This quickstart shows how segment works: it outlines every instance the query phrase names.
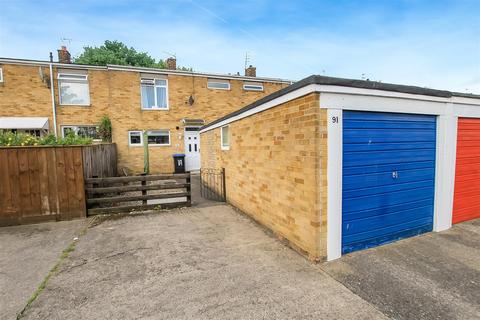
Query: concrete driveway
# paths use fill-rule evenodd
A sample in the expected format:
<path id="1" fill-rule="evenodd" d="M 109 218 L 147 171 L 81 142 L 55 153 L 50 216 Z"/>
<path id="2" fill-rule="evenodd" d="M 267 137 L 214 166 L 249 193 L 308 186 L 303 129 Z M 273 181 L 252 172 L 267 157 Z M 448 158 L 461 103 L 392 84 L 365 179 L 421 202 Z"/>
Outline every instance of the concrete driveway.
<path id="1" fill-rule="evenodd" d="M 75 249 L 57 275 L 51 278 L 46 288 L 25 314 L 25 319 L 373 319 L 386 319 L 380 312 L 292 250 L 288 248 L 249 219 L 225 205 L 175 210 L 169 212 L 107 221 L 90 229 L 79 241 Z"/>
<path id="2" fill-rule="evenodd" d="M 30 297 L 58 259 L 62 251 L 86 224 L 88 220 L 73 220 L 75 221 L 56 222 L 0 228 L 0 319 L 15 319 L 17 313 L 21 311 Z"/>
<path id="3" fill-rule="evenodd" d="M 315 265 L 306 260 L 248 218 L 226 205 L 203 204 L 202 206 L 140 216 L 130 216 L 104 221 L 90 228 L 78 241 L 75 249 L 48 283 L 45 289 L 24 314 L 25 319 L 388 319 L 477 319 L 480 314 L 479 284 L 480 280 L 480 221 L 461 224 L 446 232 L 429 234 L 374 249 L 353 253 L 333 262 Z M 35 269 L 36 259 L 29 259 L 30 265 L 17 263 L 16 250 L 11 250 L 4 254 L 3 246 L 1 261 L 8 255 L 13 268 L 18 268 L 11 283 L 26 281 L 21 275 Z M 33 257 L 42 256 L 48 251 L 52 261 L 64 248 L 42 245 L 28 251 Z M 9 303 L 12 317 L 23 308 L 27 294 L 23 294 L 21 303 Z M 66 246 L 73 234 L 64 231 Z M 48 273 L 49 268 L 44 266 L 38 274 Z M 16 299 L 4 294 L 2 300 Z M 22 226 L 19 230 L 33 226 Z M 33 290 L 37 285 L 29 285 Z"/>
<path id="4" fill-rule="evenodd" d="M 397 242 L 389 245 L 353 253 L 333 262 L 323 264 L 321 268 L 356 294 L 393 319 L 480 319 L 480 219 L 458 224 L 448 231 L 437 233 L 431 233 Z"/>

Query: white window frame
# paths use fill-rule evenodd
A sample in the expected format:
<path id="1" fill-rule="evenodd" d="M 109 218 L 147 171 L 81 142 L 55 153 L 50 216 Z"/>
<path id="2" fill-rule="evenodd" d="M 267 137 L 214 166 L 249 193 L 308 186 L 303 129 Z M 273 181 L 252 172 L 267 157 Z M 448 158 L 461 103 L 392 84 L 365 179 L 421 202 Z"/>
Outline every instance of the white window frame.
<path id="1" fill-rule="evenodd" d="M 148 111 L 157 110 L 169 110 L 169 96 L 168 83 L 168 79 L 164 78 L 155 78 L 141 77 L 140 81 L 141 105 L 141 109 L 144 110 Z M 147 108 L 143 106 L 143 99 L 142 84 L 147 83 L 149 82 L 153 82 L 154 94 L 155 106 L 150 107 L 152 108 Z M 157 87 L 164 87 L 166 91 L 166 107 L 159 107 L 158 105 L 157 92 Z M 155 80 L 161 80 L 165 81 L 165 85 L 157 85 L 155 84 Z"/>
<path id="2" fill-rule="evenodd" d="M 229 81 L 215 80 L 207 80 L 207 88 L 213 90 L 227 90 L 225 91 L 231 90 L 231 86 Z M 228 88 L 226 88 L 212 87 L 211 84 L 227 84 Z"/>
<path id="3" fill-rule="evenodd" d="M 143 146 L 143 132 L 141 131 L 135 130 L 131 130 L 133 131 L 128 131 L 128 143 L 129 147 L 138 147 Z M 139 134 L 140 134 L 140 143 L 131 143 L 131 137 L 132 133 Z"/>
<path id="4" fill-rule="evenodd" d="M 149 132 L 162 131 L 168 132 L 169 142 L 168 144 L 154 144 L 148 143 L 148 146 L 155 147 L 160 147 L 171 146 L 171 134 L 170 130 L 164 129 L 158 129 L 156 130 L 148 130 L 147 133 L 147 140 L 148 138 Z"/>
<path id="5" fill-rule="evenodd" d="M 0 67 L 0 83 L 3 83 L 4 82 L 3 75 L 3 69 L 4 68 Z"/>
<path id="6" fill-rule="evenodd" d="M 62 106 L 90 106 L 91 103 L 90 98 L 90 92 L 89 87 L 88 74 L 70 73 L 58 73 L 57 78 L 58 90 L 58 94 L 59 104 Z M 61 87 L 60 83 L 65 80 L 70 80 L 75 82 L 76 81 L 78 82 L 85 81 L 87 85 L 88 91 L 88 100 L 86 103 L 80 104 L 70 104 L 64 103 L 62 102 L 61 93 Z"/>
<path id="7" fill-rule="evenodd" d="M 244 83 L 243 86 L 243 90 L 248 91 L 255 91 L 262 92 L 264 91 L 264 87 L 263 83 L 256 84 L 248 83 Z"/>
<path id="8" fill-rule="evenodd" d="M 231 138 L 230 131 L 230 126 L 228 125 L 224 125 L 226 126 L 222 126 L 220 130 L 221 135 L 220 140 L 221 150 L 230 150 L 230 136 Z M 223 137 L 224 133 L 223 130 L 224 128 L 228 128 L 227 136 L 228 140 L 228 144 L 224 145 L 223 141 Z"/>
<path id="9" fill-rule="evenodd" d="M 65 138 L 64 129 L 67 128 L 71 129 L 75 132 L 76 136 L 78 134 L 76 128 L 81 127 L 93 127 L 97 128 L 97 133 L 98 131 L 98 125 L 85 125 L 79 124 L 81 125 L 62 125 L 60 126 L 62 138 Z M 97 139 L 93 139 L 93 141 L 101 141 L 101 139 L 99 138 Z"/>

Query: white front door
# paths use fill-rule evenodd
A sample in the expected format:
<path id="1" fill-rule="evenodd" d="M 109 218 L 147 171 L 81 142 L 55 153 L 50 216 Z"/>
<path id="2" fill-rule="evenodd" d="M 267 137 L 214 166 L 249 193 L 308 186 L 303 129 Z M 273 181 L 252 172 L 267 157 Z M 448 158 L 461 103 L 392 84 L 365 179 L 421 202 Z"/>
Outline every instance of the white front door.
<path id="1" fill-rule="evenodd" d="M 200 136 L 198 127 L 186 127 L 185 130 L 185 171 L 191 171 L 200 170 Z"/>

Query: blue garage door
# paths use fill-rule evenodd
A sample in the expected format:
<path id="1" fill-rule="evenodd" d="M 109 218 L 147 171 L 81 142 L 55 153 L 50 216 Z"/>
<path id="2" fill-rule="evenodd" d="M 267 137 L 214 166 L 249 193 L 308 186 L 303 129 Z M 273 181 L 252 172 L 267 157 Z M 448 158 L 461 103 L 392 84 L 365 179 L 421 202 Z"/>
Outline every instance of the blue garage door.
<path id="1" fill-rule="evenodd" d="M 436 120 L 434 116 L 386 113 L 344 111 L 343 116 L 343 190 L 342 229 L 342 252 L 347 253 L 353 251 L 375 246 L 432 230 L 433 222 L 434 188 L 436 137 Z"/>

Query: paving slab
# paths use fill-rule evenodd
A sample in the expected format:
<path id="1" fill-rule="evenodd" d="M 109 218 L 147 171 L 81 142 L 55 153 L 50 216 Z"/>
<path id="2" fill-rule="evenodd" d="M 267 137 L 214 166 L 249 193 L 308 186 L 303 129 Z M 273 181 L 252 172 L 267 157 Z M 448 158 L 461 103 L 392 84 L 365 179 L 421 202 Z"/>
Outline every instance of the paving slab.
<path id="1" fill-rule="evenodd" d="M 292 250 L 250 219 L 226 205 L 199 207 L 141 216 L 130 216 L 119 219 L 106 221 L 90 229 L 78 242 L 76 248 L 62 266 L 60 270 L 49 282 L 46 288 L 25 314 L 25 319 L 385 319 L 384 315 L 313 264 Z"/>
<path id="2" fill-rule="evenodd" d="M 83 227 L 87 220 L 75 220 L 71 221 L 53 222 L 0 228 L 0 319 L 15 319 L 17 314 L 21 311 L 30 297 L 55 263 L 63 250 L 73 239 L 78 231 Z"/>
<path id="3" fill-rule="evenodd" d="M 321 265 L 326 272 L 388 316 L 397 319 L 480 319 L 480 219 L 455 225 L 452 229 L 438 233 L 430 233 L 383 246 L 346 255 L 338 260 Z"/>

